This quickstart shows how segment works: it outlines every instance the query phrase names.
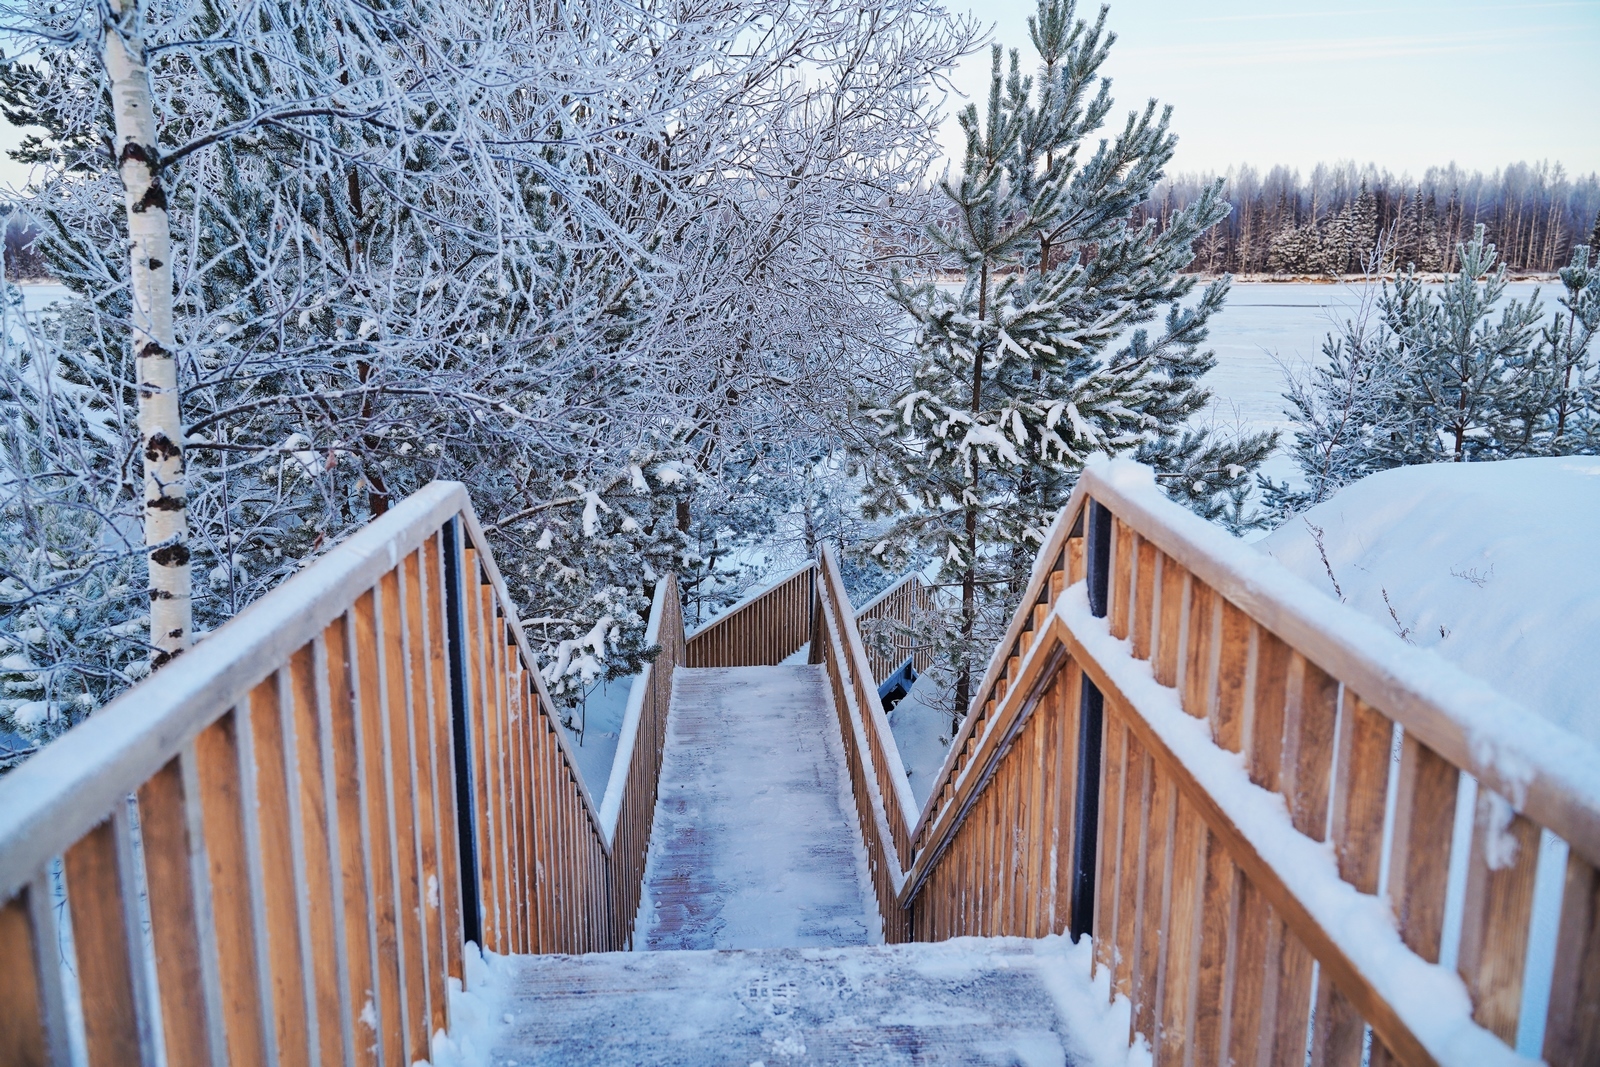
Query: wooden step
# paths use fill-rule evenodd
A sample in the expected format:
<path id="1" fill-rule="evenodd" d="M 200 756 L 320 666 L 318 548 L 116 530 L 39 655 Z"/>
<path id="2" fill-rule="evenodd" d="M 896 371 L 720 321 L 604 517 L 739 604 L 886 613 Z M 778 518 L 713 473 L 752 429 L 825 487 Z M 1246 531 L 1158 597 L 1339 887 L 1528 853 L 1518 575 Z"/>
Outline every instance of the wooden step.
<path id="1" fill-rule="evenodd" d="M 776 1066 L 782 1064 L 1056 1065 L 1101 1063 L 1107 1042 L 1126 1056 L 1127 1015 L 1099 1008 L 1087 985 L 1087 955 L 1060 939 L 961 939 L 944 943 L 853 948 L 610 953 L 581 956 L 522 956 L 497 959 L 483 1002 L 494 1023 L 472 1039 L 479 1062 L 499 1066 L 618 1064 Z M 1071 1033 L 1072 1018 L 1091 1033 Z"/>

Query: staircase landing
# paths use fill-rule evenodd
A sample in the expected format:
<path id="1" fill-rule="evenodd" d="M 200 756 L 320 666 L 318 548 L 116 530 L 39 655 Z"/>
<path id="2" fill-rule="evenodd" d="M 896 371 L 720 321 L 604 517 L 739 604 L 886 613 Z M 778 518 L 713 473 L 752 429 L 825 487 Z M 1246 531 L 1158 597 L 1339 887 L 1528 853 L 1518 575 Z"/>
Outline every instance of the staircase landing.
<path id="1" fill-rule="evenodd" d="M 711 1065 L 850 1064 L 895 1065 L 1052 1065 L 1122 1062 L 1126 1054 L 1126 1019 L 1084 1027 L 1084 1002 L 1092 1002 L 1084 981 L 1065 978 L 1087 965 L 1062 938 L 1038 942 L 1016 939 L 963 939 L 940 943 L 857 948 L 527 956 L 497 960 L 495 983 L 500 994 L 492 1029 L 478 1036 L 482 1063 L 501 1065 Z M 1124 1041 L 1123 1055 L 1107 1061 L 1096 1054 L 1107 1042 Z"/>
<path id="2" fill-rule="evenodd" d="M 845 769 L 845 759 L 825 670 L 819 665 L 676 669 L 658 794 L 635 945 L 644 950 L 850 946 L 882 942 L 882 930 Z"/>

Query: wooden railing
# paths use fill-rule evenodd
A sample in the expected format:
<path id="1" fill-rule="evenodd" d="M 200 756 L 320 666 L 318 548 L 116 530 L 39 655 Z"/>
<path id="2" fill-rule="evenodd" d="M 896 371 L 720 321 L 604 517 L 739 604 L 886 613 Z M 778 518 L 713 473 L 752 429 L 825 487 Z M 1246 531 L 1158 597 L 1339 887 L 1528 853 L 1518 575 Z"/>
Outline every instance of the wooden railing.
<path id="1" fill-rule="evenodd" d="M 0 781 L 0 1064 L 183 1064 L 304 1062 L 406 1064 L 429 1057 L 430 1035 L 449 1026 L 448 980 L 465 980 L 461 946 L 470 940 L 500 951 L 585 951 L 627 944 L 653 804 L 666 697 L 682 643 L 672 579 L 659 588 L 653 624 L 663 651 L 640 698 L 618 797 L 599 813 L 577 771 L 463 487 L 437 482 L 412 496 Z"/>
<path id="2" fill-rule="evenodd" d="M 871 665 L 873 678 L 880 684 L 910 659 L 914 670 L 919 674 L 928 668 L 932 661 L 931 644 L 919 637 L 917 623 L 926 621 L 937 609 L 927 583 L 920 573 L 913 572 L 900 579 L 855 612 L 857 627 L 865 637 L 866 654 Z"/>
<path id="3" fill-rule="evenodd" d="M 810 640 L 816 564 L 808 560 L 804 565 L 773 585 L 749 596 L 691 634 L 687 639 L 684 665 L 692 667 L 734 667 L 776 664 L 798 651 Z"/>
<path id="4" fill-rule="evenodd" d="M 1120 462 L 1089 467 L 1049 536 L 1025 597 L 919 820 L 900 898 L 919 940 L 964 935 L 1090 933 L 1113 994 L 1131 1001 L 1131 1030 L 1149 1040 L 1157 1063 L 1313 1064 L 1514 1062 L 1527 980 L 1549 990 L 1547 1015 L 1528 1022 L 1552 1065 L 1600 1063 L 1600 797 L 1594 749 L 1309 587 L 1271 561 L 1163 498 L 1146 469 Z M 1541 828 L 1568 850 L 1553 968 L 1526 974 Z M 1457 793 L 1463 774 L 1477 780 L 1470 835 L 1455 840 Z M 1448 906 L 1460 916 L 1454 974 L 1440 965 Z M 1466 872 L 1451 906 L 1453 858 Z"/>
<path id="5" fill-rule="evenodd" d="M 827 671 L 844 741 L 847 763 L 873 882 L 884 921 L 885 939 L 892 943 L 911 940 L 910 916 L 899 903 L 910 846 L 910 829 L 918 811 L 878 693 L 871 660 L 862 642 L 832 549 L 825 549 L 818 568 L 817 611 L 810 661 L 823 664 Z"/>

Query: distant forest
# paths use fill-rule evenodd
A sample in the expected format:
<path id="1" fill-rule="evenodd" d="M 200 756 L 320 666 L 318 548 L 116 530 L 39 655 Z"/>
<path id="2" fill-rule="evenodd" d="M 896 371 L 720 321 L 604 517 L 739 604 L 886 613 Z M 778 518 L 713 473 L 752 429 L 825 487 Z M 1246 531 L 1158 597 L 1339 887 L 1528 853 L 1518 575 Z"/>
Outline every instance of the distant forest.
<path id="1" fill-rule="evenodd" d="M 1361 274 L 1383 235 L 1387 235 L 1386 270 L 1411 264 L 1424 271 L 1455 271 L 1457 244 L 1469 239 L 1480 222 L 1512 272 L 1550 272 L 1568 264 L 1574 245 L 1600 243 L 1600 175 L 1569 176 L 1560 165 L 1518 163 L 1488 174 L 1452 166 L 1429 168 L 1420 180 L 1369 165 L 1319 164 L 1308 176 L 1280 165 L 1262 173 L 1247 165 L 1222 175 L 1232 214 L 1196 242 L 1192 270 L 1213 273 L 1304 275 Z M 1168 219 L 1199 195 L 1216 175 L 1184 174 L 1162 181 L 1137 211 L 1163 229 Z"/>

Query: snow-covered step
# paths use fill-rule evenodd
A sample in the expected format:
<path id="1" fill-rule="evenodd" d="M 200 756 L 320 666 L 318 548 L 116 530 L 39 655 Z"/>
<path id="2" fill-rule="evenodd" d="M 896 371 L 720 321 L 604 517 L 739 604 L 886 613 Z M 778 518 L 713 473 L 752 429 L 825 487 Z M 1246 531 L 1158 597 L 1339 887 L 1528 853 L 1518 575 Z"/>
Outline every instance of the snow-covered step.
<path id="1" fill-rule="evenodd" d="M 867 945 L 882 941 L 882 928 L 847 779 L 842 744 L 824 667 L 803 664 L 761 667 L 677 668 L 635 944 L 649 950 Z"/>
<path id="2" fill-rule="evenodd" d="M 451 1052 L 439 1062 L 524 1067 L 549 1064 L 754 1065 L 822 1064 L 921 1065 L 1117 1065 L 1129 1063 L 1127 1002 L 1106 1008 L 1105 975 L 1091 988 L 1087 938 L 1079 947 L 1057 936 L 1042 940 L 969 938 L 939 943 L 833 949 L 644 952 L 495 958 L 481 975 Z"/>

